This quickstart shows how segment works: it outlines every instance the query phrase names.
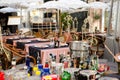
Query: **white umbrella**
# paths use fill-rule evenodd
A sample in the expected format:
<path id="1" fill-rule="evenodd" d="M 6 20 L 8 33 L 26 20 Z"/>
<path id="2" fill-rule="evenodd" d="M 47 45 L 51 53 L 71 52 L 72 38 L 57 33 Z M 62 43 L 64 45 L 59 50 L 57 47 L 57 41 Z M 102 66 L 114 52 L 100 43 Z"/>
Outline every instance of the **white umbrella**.
<path id="1" fill-rule="evenodd" d="M 26 2 L 26 3 L 39 2 L 43 0 L 1 0 L 0 3 L 0 4 L 17 4 Z M 8 5 L 4 5 L 6 6 Z"/>
<path id="2" fill-rule="evenodd" d="M 28 6 L 30 7 L 26 10 L 30 11 L 36 9 L 38 9 L 43 10 L 47 8 L 44 8 L 40 5 L 31 5 L 33 6 Z"/>
<path id="3" fill-rule="evenodd" d="M 90 9 L 91 8 L 98 9 L 105 9 L 110 8 L 109 5 L 103 2 L 92 2 L 90 3 L 89 4 Z"/>
<path id="4" fill-rule="evenodd" d="M 79 0 L 60 0 L 58 1 L 62 3 L 62 4 L 66 4 L 66 5 L 70 7 L 68 8 L 78 9 L 79 8 L 88 7 L 88 4 L 86 2 Z"/>
<path id="5" fill-rule="evenodd" d="M 0 9 L 0 12 L 3 13 L 7 13 L 14 12 L 18 12 L 18 10 L 14 8 L 9 7 L 5 7 L 5 8 Z"/>
<path id="6" fill-rule="evenodd" d="M 69 10 L 69 6 L 68 5 L 64 3 L 64 4 L 58 1 L 49 1 L 41 5 L 41 8 L 52 9 L 58 9 L 62 11 L 63 10 Z"/>

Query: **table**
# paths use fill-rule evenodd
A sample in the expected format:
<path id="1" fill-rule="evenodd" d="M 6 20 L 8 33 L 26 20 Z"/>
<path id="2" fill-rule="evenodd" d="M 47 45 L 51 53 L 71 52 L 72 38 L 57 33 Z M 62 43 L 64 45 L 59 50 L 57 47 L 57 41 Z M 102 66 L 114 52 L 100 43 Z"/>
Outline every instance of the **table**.
<path id="1" fill-rule="evenodd" d="M 24 37 L 22 38 L 16 37 L 12 38 L 10 38 L 6 39 L 6 43 L 9 44 L 13 45 L 13 41 L 16 40 L 21 40 L 28 39 L 32 39 L 34 37 Z"/>
<path id="2" fill-rule="evenodd" d="M 69 47 L 68 46 L 64 46 L 57 48 L 49 47 L 45 47 L 43 48 L 39 47 L 35 46 L 37 47 L 33 46 L 30 46 L 29 49 L 29 55 L 35 57 L 36 60 L 38 55 L 38 52 L 41 58 L 41 62 L 44 66 L 45 64 L 45 62 L 50 60 L 50 54 L 57 56 L 56 57 L 56 61 L 59 62 L 59 56 L 60 54 L 67 55 L 67 54 L 69 51 Z"/>
<path id="3" fill-rule="evenodd" d="M 25 44 L 25 49 L 28 54 L 29 52 L 29 47 L 31 46 L 35 46 L 37 45 L 35 44 L 40 45 L 50 44 L 50 42 L 45 42 L 41 43 L 43 42 L 37 42 L 39 43 L 35 43 Z"/>
<path id="4" fill-rule="evenodd" d="M 25 39 L 13 40 L 13 46 L 17 46 L 17 42 L 32 42 L 34 40 L 38 40 L 38 41 L 42 39 L 40 38 L 32 38 L 28 39 Z"/>
<path id="5" fill-rule="evenodd" d="M 5 80 L 11 80 L 10 77 L 15 75 L 16 73 L 19 74 L 16 72 L 21 71 L 23 73 L 28 71 L 24 70 L 20 70 L 26 65 L 24 64 L 21 64 L 17 65 L 15 70 L 10 69 L 8 70 L 4 70 L 4 71 L 6 75 L 10 75 L 11 72 L 11 76 L 7 76 Z M 80 68 L 67 68 L 63 71 L 67 71 L 70 72 L 72 77 L 74 76 L 74 70 L 75 72 L 80 70 L 78 69 Z M 30 80 L 28 79 L 33 80 L 33 77 L 34 78 L 38 78 L 40 77 L 38 76 L 34 76 L 34 75 L 30 77 L 26 76 L 28 75 L 26 73 L 24 77 L 26 78 L 22 80 Z M 105 77 L 109 77 L 116 78 L 120 79 L 120 76 L 118 75 L 116 75 L 112 73 L 110 75 L 102 76 Z M 110 67 L 116 65 L 114 63 L 110 62 Z M 85 77 L 84 75 L 84 77 L 85 79 L 84 80 L 88 80 L 85 78 Z M 34 79 L 37 80 L 38 80 L 38 79 Z M 31 77 L 32 79 L 30 79 Z M 82 80 L 83 80 L 83 79 L 82 77 Z M 74 78 L 73 80 L 75 80 Z M 103 61 L 102 60 L 102 62 L 103 62 Z M 32 64 L 31 65 L 32 67 Z M 114 68 L 115 68 L 115 67 L 114 66 Z M 40 80 L 41 79 L 39 79 L 39 80 Z"/>
<path id="6" fill-rule="evenodd" d="M 45 40 L 41 39 L 39 40 L 36 39 L 32 40 L 23 40 L 16 42 L 16 47 L 23 50 L 25 49 L 25 44 L 33 44 L 44 43 L 49 42 L 49 40 Z"/>
<path id="7" fill-rule="evenodd" d="M 12 38 L 19 37 L 16 35 L 12 35 L 10 36 L 2 36 L 3 40 L 3 42 L 6 42 L 7 39 Z"/>

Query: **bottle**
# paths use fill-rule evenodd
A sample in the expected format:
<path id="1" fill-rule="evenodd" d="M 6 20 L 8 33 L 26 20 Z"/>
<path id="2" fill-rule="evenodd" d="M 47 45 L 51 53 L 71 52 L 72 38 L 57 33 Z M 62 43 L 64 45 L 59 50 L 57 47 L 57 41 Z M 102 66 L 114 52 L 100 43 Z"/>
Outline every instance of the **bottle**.
<path id="1" fill-rule="evenodd" d="M 50 47 L 55 47 L 55 42 L 53 38 L 51 38 L 50 43 Z"/>
<path id="2" fill-rule="evenodd" d="M 96 52 L 92 57 L 92 61 L 91 59 L 92 65 L 92 70 L 98 70 L 98 65 L 99 61 L 97 60 L 99 60 L 97 54 L 96 56 Z"/>
<path id="3" fill-rule="evenodd" d="M 63 60 L 64 64 L 64 68 L 68 68 L 68 62 L 65 56 Z"/>
<path id="4" fill-rule="evenodd" d="M 57 73 L 56 68 L 56 62 L 54 61 L 51 62 L 51 68 L 50 66 L 51 72 L 52 74 L 56 74 Z"/>
<path id="5" fill-rule="evenodd" d="M 72 67 L 71 66 L 71 59 L 69 53 L 66 57 L 68 64 L 68 68 Z"/>
<path id="6" fill-rule="evenodd" d="M 49 64 L 47 60 L 45 63 L 45 68 L 48 68 L 49 66 Z"/>
<path id="7" fill-rule="evenodd" d="M 37 54 L 37 64 L 40 64 L 41 62 L 39 52 Z"/>
<path id="8" fill-rule="evenodd" d="M 60 44 L 60 41 L 59 40 L 55 40 L 54 44 L 56 45 L 53 47 L 58 48 Z"/>
<path id="9" fill-rule="evenodd" d="M 26 55 L 26 65 L 28 69 L 30 66 L 30 58 L 28 56 L 30 55 Z"/>
<path id="10" fill-rule="evenodd" d="M 99 60 L 98 56 L 96 54 L 95 61 L 95 69 L 98 70 Z"/>
<path id="11" fill-rule="evenodd" d="M 43 71 L 44 71 L 42 75 L 43 76 L 50 75 L 50 69 L 48 68 L 44 68 Z"/>
<path id="12" fill-rule="evenodd" d="M 12 69 L 15 69 L 16 67 L 16 59 L 14 58 L 12 58 L 12 63 L 11 61 L 12 67 Z"/>
<path id="13" fill-rule="evenodd" d="M 65 70 L 62 74 L 62 80 L 71 80 L 71 74 L 66 71 Z"/>
<path id="14" fill-rule="evenodd" d="M 32 67 L 28 67 L 28 73 L 31 77 L 32 76 L 33 68 Z"/>
<path id="15" fill-rule="evenodd" d="M 38 68 L 41 73 L 40 74 L 41 79 L 42 77 L 42 75 L 44 71 L 43 70 L 43 65 L 42 64 L 38 64 Z"/>
<path id="16" fill-rule="evenodd" d="M 54 44 L 54 48 L 57 48 L 57 45 L 56 47 L 57 43 L 55 39 Z"/>
<path id="17" fill-rule="evenodd" d="M 82 69 L 83 69 L 83 64 L 85 63 L 81 60 L 79 64 L 79 68 Z"/>

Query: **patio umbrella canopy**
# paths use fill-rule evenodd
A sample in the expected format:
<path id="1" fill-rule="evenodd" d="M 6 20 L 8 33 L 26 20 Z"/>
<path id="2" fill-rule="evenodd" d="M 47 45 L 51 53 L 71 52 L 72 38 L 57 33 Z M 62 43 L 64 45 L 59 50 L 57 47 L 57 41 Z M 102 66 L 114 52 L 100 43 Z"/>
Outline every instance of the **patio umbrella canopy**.
<path id="1" fill-rule="evenodd" d="M 37 2 L 41 2 L 43 0 L 1 0 L 0 2 L 0 6 L 9 6 L 10 7 L 17 8 L 21 9 L 21 13 L 20 13 L 22 17 L 22 9 L 24 8 L 28 8 L 30 4 L 30 3 Z M 21 16 L 21 20 L 22 22 L 22 18 Z M 1 4 L 2 4 L 3 5 L 1 5 Z M 27 22 L 28 22 L 28 21 L 27 20 Z"/>
<path id="2" fill-rule="evenodd" d="M 109 5 L 103 2 L 91 2 L 90 4 L 89 2 L 89 6 L 90 8 L 99 9 L 106 9 L 111 7 L 107 6 Z"/>
<path id="3" fill-rule="evenodd" d="M 58 9 L 62 11 L 64 10 L 65 11 L 69 10 L 69 6 L 66 4 L 62 3 L 58 1 L 49 1 L 41 5 L 41 8 L 52 9 Z"/>
<path id="4" fill-rule="evenodd" d="M 86 7 L 88 7 L 88 4 L 86 2 L 79 0 L 58 0 L 59 2 L 68 6 L 70 7 L 68 8 L 76 9 Z"/>
<path id="5" fill-rule="evenodd" d="M 3 13 L 7 13 L 14 12 L 18 12 L 18 10 L 14 8 L 9 7 L 5 7 L 5 8 L 0 9 L 0 12 Z"/>

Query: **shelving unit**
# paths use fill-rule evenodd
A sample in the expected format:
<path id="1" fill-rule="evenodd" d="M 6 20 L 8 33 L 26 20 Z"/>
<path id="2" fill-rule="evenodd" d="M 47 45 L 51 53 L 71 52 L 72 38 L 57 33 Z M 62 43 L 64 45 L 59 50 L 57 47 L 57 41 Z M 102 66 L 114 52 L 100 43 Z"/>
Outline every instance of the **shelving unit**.
<path id="1" fill-rule="evenodd" d="M 49 29 L 54 30 L 57 28 L 56 23 L 33 23 L 32 28 L 30 28 L 34 31 L 38 31 L 38 29 L 47 30 L 45 29 L 51 30 Z"/>

